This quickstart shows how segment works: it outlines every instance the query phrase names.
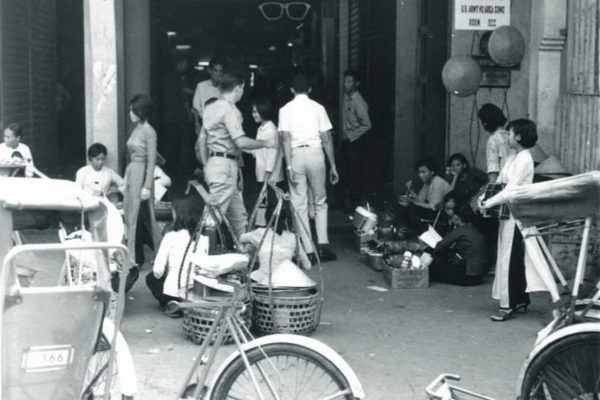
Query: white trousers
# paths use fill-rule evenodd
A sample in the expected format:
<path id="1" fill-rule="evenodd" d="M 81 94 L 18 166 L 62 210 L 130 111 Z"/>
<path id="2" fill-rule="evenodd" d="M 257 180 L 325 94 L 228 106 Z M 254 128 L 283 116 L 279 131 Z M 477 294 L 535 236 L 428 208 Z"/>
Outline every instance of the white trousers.
<path id="1" fill-rule="evenodd" d="M 310 231 L 308 205 L 309 189 L 313 195 L 317 239 L 319 244 L 325 244 L 329 243 L 327 231 L 328 219 L 328 206 L 326 202 L 326 172 L 325 157 L 321 147 L 297 147 L 292 149 L 292 167 L 296 180 L 296 185 L 290 184 L 290 191 L 291 201 L 299 216 L 300 221 L 299 226 L 300 234 L 306 253 L 314 252 L 310 238 Z"/>

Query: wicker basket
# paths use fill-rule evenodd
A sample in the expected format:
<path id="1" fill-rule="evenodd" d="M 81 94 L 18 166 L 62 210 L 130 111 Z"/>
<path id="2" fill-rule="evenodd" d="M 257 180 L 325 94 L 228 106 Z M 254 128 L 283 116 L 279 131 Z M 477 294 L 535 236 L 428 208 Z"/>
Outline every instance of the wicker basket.
<path id="1" fill-rule="evenodd" d="M 189 308 L 184 310 L 183 325 L 183 329 L 186 335 L 196 344 L 202 344 L 208 335 L 211 328 L 218 316 L 220 310 L 216 307 L 197 307 L 195 308 Z M 250 301 L 243 302 L 246 306 L 244 311 L 242 312 L 241 317 L 245 325 L 249 327 L 252 321 L 252 309 Z M 224 344 L 233 342 L 233 338 L 228 330 L 224 336 Z M 225 322 L 223 320 L 215 332 L 215 336 L 219 332 Z M 211 343 L 215 340 L 212 337 Z"/>
<path id="2" fill-rule="evenodd" d="M 281 333 L 310 334 L 316 329 L 320 321 L 321 298 L 317 289 L 313 288 L 306 292 L 305 294 L 298 291 L 286 292 L 279 292 L 275 289 L 271 298 L 272 302 L 269 301 L 269 294 L 265 291 L 253 291 L 253 320 L 254 328 L 262 334 Z"/>

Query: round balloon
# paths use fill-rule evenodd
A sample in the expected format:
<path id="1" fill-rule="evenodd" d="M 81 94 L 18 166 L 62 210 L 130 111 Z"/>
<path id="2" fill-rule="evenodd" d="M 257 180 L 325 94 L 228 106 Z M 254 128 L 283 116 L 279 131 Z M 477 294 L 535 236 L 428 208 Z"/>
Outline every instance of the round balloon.
<path id="1" fill-rule="evenodd" d="M 519 30 L 511 26 L 503 26 L 494 30 L 490 37 L 488 44 L 488 51 L 491 58 L 494 62 L 500 66 L 507 67 L 511 67 L 516 65 L 521 62 L 525 52 L 525 39 Z"/>
<path id="2" fill-rule="evenodd" d="M 446 62 L 442 70 L 442 77 L 443 83 L 447 90 L 450 93 L 460 97 L 466 97 L 474 93 L 478 90 L 481 77 L 481 70 L 478 64 L 471 56 L 465 55 L 459 55 L 451 58 Z"/>

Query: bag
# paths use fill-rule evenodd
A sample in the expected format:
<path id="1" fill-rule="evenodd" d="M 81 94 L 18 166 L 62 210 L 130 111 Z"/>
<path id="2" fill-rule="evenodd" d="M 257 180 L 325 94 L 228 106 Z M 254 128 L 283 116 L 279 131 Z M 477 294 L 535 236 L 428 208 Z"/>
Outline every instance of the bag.
<path id="1" fill-rule="evenodd" d="M 125 285 L 125 293 L 129 292 L 139 277 L 139 267 L 131 267 L 128 272 Z M 111 274 L 111 285 L 114 292 L 118 292 L 120 283 L 120 273 L 117 271 L 113 271 Z"/>

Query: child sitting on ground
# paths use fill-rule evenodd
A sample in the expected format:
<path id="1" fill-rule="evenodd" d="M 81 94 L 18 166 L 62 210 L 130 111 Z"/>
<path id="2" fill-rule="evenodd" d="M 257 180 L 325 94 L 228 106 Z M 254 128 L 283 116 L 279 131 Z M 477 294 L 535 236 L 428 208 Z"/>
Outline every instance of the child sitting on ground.
<path id="1" fill-rule="evenodd" d="M 124 179 L 117 174 L 114 170 L 104 166 L 107 155 L 107 149 L 102 143 L 94 143 L 89 147 L 87 152 L 89 164 L 79 169 L 76 174 L 76 183 L 85 191 L 95 196 L 108 196 L 110 188 L 116 186 L 123 193 L 125 183 Z"/>
<path id="2" fill-rule="evenodd" d="M 430 268 L 430 279 L 461 286 L 479 285 L 489 269 L 489 264 L 486 243 L 484 237 L 475 227 L 472 222 L 475 218 L 475 214 L 469 205 L 461 204 L 455 208 L 452 218 L 452 222 L 456 227 L 441 240 L 434 248 L 434 261 Z"/>
<path id="3" fill-rule="evenodd" d="M 187 266 L 192 253 L 189 249 L 194 233 L 202 214 L 202 203 L 192 196 L 187 196 L 174 199 L 172 203 L 173 209 L 173 230 L 165 235 L 162 240 L 154 261 L 153 271 L 146 275 L 146 283 L 152 294 L 158 301 L 160 305 L 170 317 L 176 318 L 182 316 L 181 310 L 176 307 L 169 307 L 170 301 L 180 301 L 182 296 L 181 290 L 185 287 L 187 280 Z"/>
<path id="4" fill-rule="evenodd" d="M 4 131 L 3 137 L 4 141 L 0 146 L 0 162 L 5 164 L 14 163 L 25 163 L 25 171 L 24 175 L 31 178 L 35 169 L 33 162 L 32 155 L 29 147 L 21 142 L 22 134 L 22 129 L 20 124 L 14 123 L 8 126 Z M 0 168 L 0 176 L 17 176 L 21 171 L 4 168 Z"/>

